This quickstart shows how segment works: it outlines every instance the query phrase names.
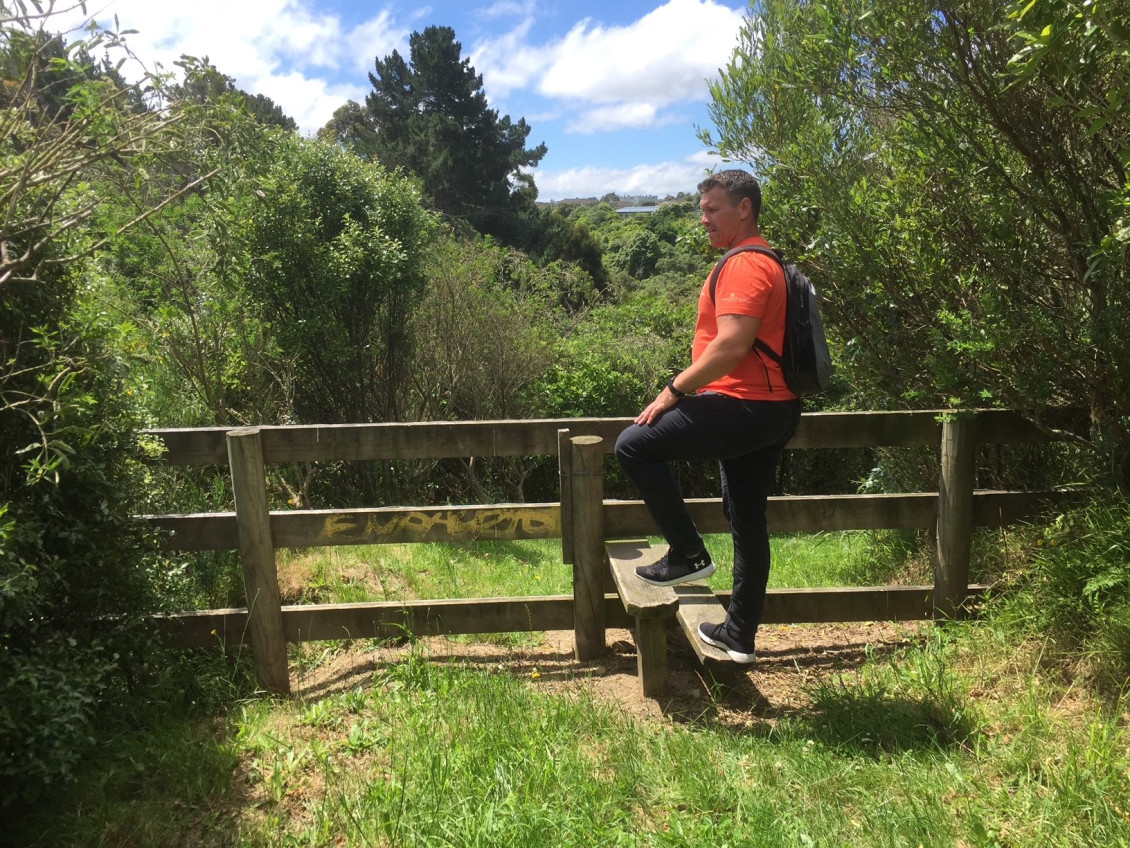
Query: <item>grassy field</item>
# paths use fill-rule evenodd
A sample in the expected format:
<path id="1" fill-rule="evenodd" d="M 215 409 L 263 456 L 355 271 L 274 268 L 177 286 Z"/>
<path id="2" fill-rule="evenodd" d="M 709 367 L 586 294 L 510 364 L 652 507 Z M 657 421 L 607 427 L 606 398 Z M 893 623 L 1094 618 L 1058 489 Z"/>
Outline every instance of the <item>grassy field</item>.
<path id="1" fill-rule="evenodd" d="M 377 547 L 322 547 L 300 552 L 282 552 L 279 561 L 280 583 L 285 598 L 306 603 L 338 603 L 415 598 L 460 598 L 572 594 L 572 567 L 561 562 L 560 541 L 485 542 L 454 545 L 392 545 Z M 913 536 L 896 533 L 841 532 L 812 535 L 785 535 L 772 538 L 773 567 L 770 586 L 797 588 L 884 584 L 912 575 L 932 582 L 912 561 Z M 732 549 L 729 536 L 712 536 L 706 539 L 718 569 L 708 582 L 718 591 L 732 587 Z M 664 544 L 657 537 L 652 544 Z"/>
<path id="2" fill-rule="evenodd" d="M 1045 846 L 1130 845 L 1130 751 L 1125 700 L 1097 701 L 1049 657 L 1050 646 L 995 621 L 991 613 L 981 621 L 931 628 L 892 651 L 875 652 L 855 670 L 807 678 L 803 706 L 769 711 L 738 703 L 725 688 L 708 689 L 699 714 L 645 718 L 603 698 L 587 676 L 552 686 L 531 673 L 433 659 L 421 644 L 401 649 L 399 662 L 377 664 L 362 683 L 323 697 L 276 700 L 243 693 L 245 666 L 197 658 L 200 670 L 215 677 L 203 691 L 231 691 L 232 697 L 187 711 L 171 710 L 116 735 L 75 784 L 7 825 L 17 845 L 184 846 Z M 570 575 L 551 544 L 513 543 L 459 548 L 328 549 L 292 555 L 280 565 L 285 583 L 307 600 L 567 593 Z M 851 534 L 775 539 L 775 584 L 797 586 L 882 582 L 905 550 L 902 541 Z M 294 661 L 309 668 L 330 661 L 345 645 L 323 644 L 295 648 Z M 717 560 L 729 565 L 723 540 L 710 540 Z M 741 721 L 722 720 L 722 706 L 745 712 Z M 712 580 L 728 589 L 727 567 Z"/>

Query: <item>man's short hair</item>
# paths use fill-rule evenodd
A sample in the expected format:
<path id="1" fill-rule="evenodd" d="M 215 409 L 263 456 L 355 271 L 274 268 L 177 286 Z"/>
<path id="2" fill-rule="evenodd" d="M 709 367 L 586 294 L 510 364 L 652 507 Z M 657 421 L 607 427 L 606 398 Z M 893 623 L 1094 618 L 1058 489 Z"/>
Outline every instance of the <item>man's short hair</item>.
<path id="1" fill-rule="evenodd" d="M 723 188 L 734 203 L 738 204 L 742 198 L 748 197 L 751 201 L 754 222 L 758 221 L 761 209 L 761 190 L 757 181 L 749 172 L 739 169 L 726 169 L 709 176 L 700 183 L 697 188 L 700 194 L 704 193 L 719 187 Z"/>

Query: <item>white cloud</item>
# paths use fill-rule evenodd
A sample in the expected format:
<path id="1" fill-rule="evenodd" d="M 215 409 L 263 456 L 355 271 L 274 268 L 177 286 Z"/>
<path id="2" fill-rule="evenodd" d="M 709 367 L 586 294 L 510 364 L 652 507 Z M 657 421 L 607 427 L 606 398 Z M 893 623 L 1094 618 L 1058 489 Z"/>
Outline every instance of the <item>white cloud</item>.
<path id="1" fill-rule="evenodd" d="M 89 12 L 102 22 L 109 25 L 116 14 L 122 29 L 138 30 L 127 38 L 130 48 L 150 67 L 158 64 L 169 71 L 182 54 L 205 57 L 221 72 L 233 78 L 239 88 L 269 97 L 296 121 L 303 132 L 312 135 L 347 99 L 362 100 L 369 88 L 363 72 L 371 69 L 374 58 L 388 54 L 406 43 L 410 28 L 398 26 L 388 9 L 348 30 L 336 14 L 317 12 L 304 0 L 261 0 L 233 3 L 228 0 L 195 0 L 175 3 L 164 0 L 108 0 L 100 6 L 88 5 Z M 344 69 L 358 84 L 334 84 L 328 81 Z"/>
<path id="2" fill-rule="evenodd" d="M 376 58 L 384 58 L 397 49 L 403 54 L 411 31 L 411 25 L 396 25 L 393 15 L 387 9 L 382 11 L 375 17 L 350 30 L 345 36 L 343 53 L 349 60 L 349 64 L 358 71 L 365 73 L 373 71 Z M 361 80 L 368 79 L 362 73 Z"/>
<path id="3" fill-rule="evenodd" d="M 573 132 L 592 132 L 599 128 L 640 127 L 644 110 L 650 110 L 650 127 L 674 120 L 665 108 L 675 103 L 707 99 L 706 80 L 713 77 L 734 48 L 744 14 L 709 0 L 670 0 L 628 27 L 604 27 L 587 19 L 575 25 L 563 38 L 538 48 L 525 43 L 532 23 L 528 20 L 504 36 L 477 44 L 472 59 L 492 97 L 504 98 L 516 89 L 533 88 L 542 95 L 567 103 L 580 114 L 572 123 Z"/>
<path id="4" fill-rule="evenodd" d="M 503 100 L 513 91 L 530 87 L 530 83 L 543 72 L 546 64 L 546 50 L 527 46 L 526 40 L 534 23 L 533 18 L 527 18 L 518 25 L 500 37 L 479 43 L 472 48 L 468 57 L 472 65 L 484 79 L 484 89 L 492 100 Z"/>
<path id="5" fill-rule="evenodd" d="M 498 0 L 489 7 L 478 10 L 479 14 L 487 18 L 521 15 L 531 15 L 536 7 L 536 0 Z"/>
<path id="6" fill-rule="evenodd" d="M 583 112 L 567 124 L 566 131 L 571 133 L 588 134 L 625 129 L 653 129 L 658 127 L 683 122 L 682 118 L 673 114 L 660 114 L 654 105 L 642 102 L 592 108 Z"/>
<path id="7" fill-rule="evenodd" d="M 536 178 L 540 200 L 550 201 L 581 197 L 600 197 L 609 192 L 625 195 L 651 194 L 661 196 L 676 195 L 680 192 L 692 192 L 708 171 L 718 168 L 722 163 L 721 159 L 706 152 L 701 152 L 678 160 L 640 165 L 627 169 L 588 167 L 556 171 L 537 171 Z"/>

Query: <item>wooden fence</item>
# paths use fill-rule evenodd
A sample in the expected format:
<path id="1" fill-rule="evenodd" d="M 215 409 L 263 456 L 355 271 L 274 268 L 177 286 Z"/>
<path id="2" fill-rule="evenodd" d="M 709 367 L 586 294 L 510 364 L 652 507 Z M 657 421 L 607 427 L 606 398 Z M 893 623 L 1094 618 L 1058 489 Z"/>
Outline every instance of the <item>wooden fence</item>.
<path id="1" fill-rule="evenodd" d="M 432 634 L 481 633 L 575 629 L 578 659 L 589 659 L 606 650 L 604 628 L 632 626 L 609 581 L 604 541 L 656 534 L 656 529 L 641 501 L 605 501 L 600 467 L 629 418 L 154 430 L 167 448 L 162 460 L 168 464 L 229 466 L 236 511 L 142 517 L 165 532 L 168 548 L 185 551 L 239 549 L 248 601 L 244 608 L 190 611 L 159 617 L 158 625 L 173 646 L 251 645 L 260 682 L 269 692 L 288 693 L 287 642 Z M 1050 491 L 987 491 L 974 488 L 977 445 L 1048 441 L 1050 437 L 1014 413 L 989 410 L 961 415 L 927 412 L 805 413 L 789 449 L 931 446 L 939 450 L 941 472 L 937 491 L 897 494 L 776 497 L 768 505 L 772 532 L 810 532 L 861 529 L 937 528 L 935 585 L 771 591 L 766 604 L 765 623 L 916 619 L 955 615 L 967 597 L 971 534 L 973 526 L 1001 526 L 1061 505 L 1068 494 Z M 277 549 L 335 545 L 561 538 L 564 561 L 574 565 L 574 595 L 316 605 L 281 605 L 275 558 Z M 560 502 L 492 505 L 272 511 L 267 507 L 266 465 L 318 461 L 462 458 L 557 455 L 561 482 Z M 703 533 L 728 532 L 718 499 L 691 500 L 691 511 Z"/>

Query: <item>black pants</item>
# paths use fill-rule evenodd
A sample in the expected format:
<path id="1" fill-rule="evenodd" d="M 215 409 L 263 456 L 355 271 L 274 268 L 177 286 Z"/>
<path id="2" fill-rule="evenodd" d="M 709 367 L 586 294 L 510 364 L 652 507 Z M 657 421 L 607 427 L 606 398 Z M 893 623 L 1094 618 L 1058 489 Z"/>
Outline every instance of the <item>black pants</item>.
<path id="1" fill-rule="evenodd" d="M 617 459 L 637 487 L 653 519 L 672 548 L 690 556 L 704 549 L 703 541 L 686 507 L 678 482 L 668 464 L 671 460 L 716 460 L 720 463 L 723 506 L 730 524 L 734 548 L 734 587 L 726 623 L 732 634 L 751 644 L 761 620 L 770 566 L 770 549 L 765 510 L 783 447 L 794 435 L 801 415 L 801 401 L 746 401 L 713 392 L 684 398 L 650 426 L 632 424 L 620 434 L 616 446 Z"/>

